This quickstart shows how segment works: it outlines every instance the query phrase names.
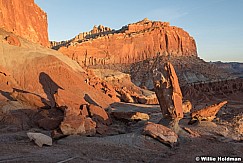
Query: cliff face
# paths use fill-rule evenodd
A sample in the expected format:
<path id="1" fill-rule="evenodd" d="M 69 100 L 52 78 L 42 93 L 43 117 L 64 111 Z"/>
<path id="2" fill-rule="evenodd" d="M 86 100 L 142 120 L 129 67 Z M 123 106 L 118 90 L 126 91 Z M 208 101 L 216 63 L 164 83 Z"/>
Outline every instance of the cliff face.
<path id="1" fill-rule="evenodd" d="M 60 49 L 59 51 L 73 59 L 77 61 L 80 65 L 84 66 L 104 64 L 128 63 L 132 63 L 144 60 L 148 58 L 155 58 L 158 54 L 168 56 L 168 55 L 177 56 L 197 56 L 197 52 L 195 40 L 186 32 L 182 29 L 177 27 L 170 26 L 169 23 L 164 22 L 152 21 L 145 19 L 141 21 L 121 28 L 121 29 L 116 31 L 102 26 L 103 28 L 99 29 L 97 27 L 91 31 L 87 33 L 82 33 L 77 36 L 73 39 L 66 42 L 58 43 L 52 41 L 52 45 L 57 45 L 52 48 Z"/>
<path id="2" fill-rule="evenodd" d="M 38 43 L 44 46 L 48 47 L 49 45 L 48 35 L 47 28 L 47 17 L 46 13 L 37 6 L 34 2 L 34 0 L 0 0 L 0 28 L 2 28 L 7 31 L 11 32 L 28 40 L 35 43 Z"/>

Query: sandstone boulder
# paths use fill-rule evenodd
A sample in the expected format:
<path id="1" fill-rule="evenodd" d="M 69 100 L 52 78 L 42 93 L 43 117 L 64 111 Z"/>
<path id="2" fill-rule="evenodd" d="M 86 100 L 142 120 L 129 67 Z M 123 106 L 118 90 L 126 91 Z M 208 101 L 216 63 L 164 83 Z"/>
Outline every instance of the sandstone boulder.
<path id="1" fill-rule="evenodd" d="M 47 145 L 51 146 L 52 144 L 52 138 L 48 136 L 41 133 L 36 133 L 28 132 L 27 135 L 28 136 L 30 140 L 32 140 L 40 147 L 44 146 L 42 145 Z"/>
<path id="2" fill-rule="evenodd" d="M 88 110 L 90 111 L 88 111 L 90 114 L 90 116 L 92 119 L 93 120 L 97 123 L 101 123 L 105 125 L 109 125 L 111 124 L 111 120 L 108 115 L 104 109 L 98 106 L 91 104 L 88 106 Z"/>
<path id="3" fill-rule="evenodd" d="M 227 101 L 222 101 L 224 102 L 221 102 L 217 104 L 212 105 L 197 111 L 192 112 L 191 115 L 191 121 L 188 123 L 193 123 L 194 121 L 198 121 L 200 122 L 204 120 L 207 121 L 212 121 L 216 116 L 216 115 L 221 108 L 226 104 L 227 104 Z"/>
<path id="4" fill-rule="evenodd" d="M 90 136 L 95 135 L 96 131 L 96 123 L 90 118 L 89 117 L 87 118 L 81 115 L 67 115 L 69 116 L 65 116 L 64 121 L 61 123 L 60 128 L 63 134 L 66 135 L 86 135 Z"/>
<path id="5" fill-rule="evenodd" d="M 156 139 L 165 144 L 172 146 L 177 142 L 178 137 L 176 133 L 170 129 L 162 125 L 149 122 L 148 123 L 145 127 L 144 130 L 144 134 L 147 135 L 148 135 Z"/>

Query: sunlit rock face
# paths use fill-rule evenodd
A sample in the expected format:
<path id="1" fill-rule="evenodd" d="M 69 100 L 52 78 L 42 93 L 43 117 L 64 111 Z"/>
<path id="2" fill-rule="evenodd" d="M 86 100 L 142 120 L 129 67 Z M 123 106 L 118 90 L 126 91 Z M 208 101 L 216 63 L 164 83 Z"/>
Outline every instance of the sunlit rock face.
<path id="1" fill-rule="evenodd" d="M 197 56 L 197 50 L 195 41 L 187 32 L 180 28 L 172 26 L 167 22 L 153 21 L 146 19 L 142 20 L 142 21 L 128 25 L 123 27 L 119 30 L 111 30 L 110 28 L 102 26 L 94 27 L 94 29 L 89 32 L 81 33 L 74 38 L 68 41 L 58 42 L 51 42 L 52 48 L 57 49 L 64 54 L 76 61 L 82 66 L 88 66 L 112 64 L 121 63 L 127 64 L 133 63 L 147 59 L 156 57 L 157 55 L 172 56 Z"/>
<path id="2" fill-rule="evenodd" d="M 1 28 L 9 32 L 11 32 L 28 40 L 32 42 L 40 44 L 46 47 L 50 46 L 49 45 L 47 26 L 47 16 L 45 12 L 34 3 L 34 0 L 0 0 L 0 28 Z"/>

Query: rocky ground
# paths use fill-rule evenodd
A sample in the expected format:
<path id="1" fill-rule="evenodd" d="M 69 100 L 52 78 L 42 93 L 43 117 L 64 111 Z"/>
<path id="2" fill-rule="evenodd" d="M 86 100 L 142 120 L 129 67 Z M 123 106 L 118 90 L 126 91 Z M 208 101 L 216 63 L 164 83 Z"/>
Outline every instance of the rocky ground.
<path id="1" fill-rule="evenodd" d="M 178 162 L 178 160 L 185 162 L 195 162 L 196 156 L 219 156 L 242 157 L 243 149 L 243 138 L 238 131 L 240 124 L 242 129 L 242 113 L 243 105 L 242 101 L 233 101 L 226 106 L 228 107 L 223 107 L 218 114 L 217 119 L 212 122 L 203 122 L 199 124 L 188 125 L 189 117 L 186 115 L 180 122 L 181 127 L 189 128 L 193 133 L 183 133 L 179 135 L 179 141 L 174 147 L 170 147 L 148 136 L 142 134 L 145 121 L 130 122 L 126 121 L 120 121 L 113 119 L 113 123 L 110 127 L 113 133 L 106 136 L 96 135 L 92 137 L 78 136 L 76 135 L 70 136 L 54 141 L 52 146 L 47 146 L 39 147 L 28 139 L 26 132 L 30 131 L 39 132 L 50 135 L 50 132 L 35 128 L 31 128 L 22 130 L 13 125 L 9 126 L 3 125 L 3 119 L 0 124 L 0 137 L 1 147 L 0 162 L 168 162 Z M 133 112 L 131 111 L 146 113 L 150 116 L 150 121 L 158 123 L 161 117 L 160 109 L 158 105 L 150 105 L 119 103 L 115 103 L 111 105 L 110 112 Z M 195 109 L 201 108 L 205 103 L 200 105 L 195 105 Z"/>

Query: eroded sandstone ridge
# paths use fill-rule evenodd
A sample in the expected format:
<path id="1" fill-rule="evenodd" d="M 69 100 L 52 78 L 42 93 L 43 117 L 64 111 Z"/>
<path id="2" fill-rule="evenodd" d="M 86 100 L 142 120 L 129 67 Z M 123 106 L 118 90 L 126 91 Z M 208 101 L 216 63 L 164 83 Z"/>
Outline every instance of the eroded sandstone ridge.
<path id="1" fill-rule="evenodd" d="M 144 20 L 125 26 L 118 30 L 111 30 L 110 28 L 102 26 L 95 27 L 89 32 L 81 33 L 73 39 L 67 41 L 59 42 L 51 42 L 52 48 L 57 49 L 64 54 L 75 60 L 82 66 L 88 66 L 112 64 L 123 63 L 127 64 L 136 62 L 144 60 L 148 58 L 153 58 L 158 55 L 171 56 L 197 56 L 197 52 L 195 40 L 190 36 L 187 32 L 180 28 L 172 26 L 167 22 L 153 21 L 144 18 Z"/>
<path id="2" fill-rule="evenodd" d="M 0 0 L 0 28 L 1 28 L 9 32 L 11 32 L 28 40 L 35 43 L 38 43 L 44 46 L 49 46 L 48 34 L 47 29 L 47 16 L 45 12 L 34 3 L 34 0 Z"/>

